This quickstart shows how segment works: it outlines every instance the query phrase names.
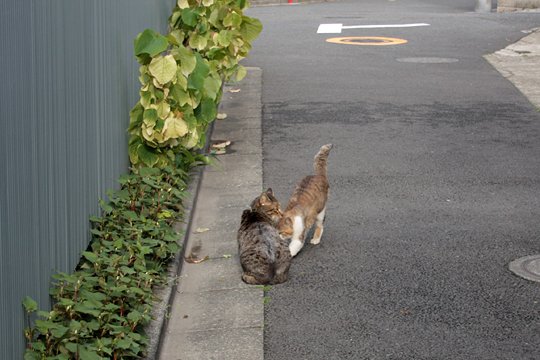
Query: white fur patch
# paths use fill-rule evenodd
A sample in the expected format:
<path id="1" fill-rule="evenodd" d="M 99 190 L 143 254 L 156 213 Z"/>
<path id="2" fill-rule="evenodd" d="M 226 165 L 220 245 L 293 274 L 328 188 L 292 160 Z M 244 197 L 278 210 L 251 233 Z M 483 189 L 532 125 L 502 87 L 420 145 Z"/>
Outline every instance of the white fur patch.
<path id="1" fill-rule="evenodd" d="M 292 256 L 294 257 L 302 249 L 303 245 L 303 244 L 301 241 L 293 239 L 289 245 L 289 249 Z"/>
<path id="2" fill-rule="evenodd" d="M 294 256 L 301 250 L 303 246 L 303 241 L 302 243 L 301 237 L 304 230 L 303 220 L 300 216 L 296 216 L 294 217 L 293 228 L 293 233 L 291 242 L 289 245 L 289 249 L 292 256 Z"/>
<path id="3" fill-rule="evenodd" d="M 320 224 L 321 223 L 324 221 L 325 216 L 326 206 L 317 216 L 317 220 Z"/>
<path id="4" fill-rule="evenodd" d="M 322 235 L 322 231 L 323 233 L 322 229 L 320 233 L 321 237 L 320 235 L 318 238 L 313 237 L 310 242 L 310 243 L 314 245 L 318 245 L 320 242 Z"/>
<path id="5" fill-rule="evenodd" d="M 314 245 L 318 245 L 320 242 L 322 235 L 323 231 L 321 228 L 320 235 L 320 236 L 316 238 L 314 236 L 311 240 L 310 243 Z"/>
<path id="6" fill-rule="evenodd" d="M 293 242 L 295 240 L 299 241 L 304 229 L 303 220 L 300 216 L 295 216 L 294 218 L 293 229 L 293 233 L 292 238 Z"/>
<path id="7" fill-rule="evenodd" d="M 311 239 L 310 243 L 315 245 L 319 244 L 322 236 L 323 230 L 323 223 L 325 216 L 325 212 L 326 208 L 324 208 L 317 216 L 317 218 L 316 225 L 318 229 L 320 228 L 318 235 L 318 237 L 315 237 L 315 236 Z M 315 235 L 317 232 L 316 230 Z"/>

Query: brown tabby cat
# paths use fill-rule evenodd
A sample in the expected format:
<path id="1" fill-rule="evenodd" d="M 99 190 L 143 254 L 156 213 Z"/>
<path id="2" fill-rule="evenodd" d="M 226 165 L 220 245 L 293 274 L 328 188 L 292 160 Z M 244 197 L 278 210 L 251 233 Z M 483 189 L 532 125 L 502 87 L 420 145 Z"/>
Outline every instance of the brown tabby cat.
<path id="1" fill-rule="evenodd" d="M 283 216 L 279 202 L 275 196 L 272 189 L 268 188 L 267 190 L 263 192 L 260 196 L 254 199 L 251 204 L 251 209 L 254 210 L 260 211 L 271 217 L 271 218 L 275 226 Z"/>
<path id="2" fill-rule="evenodd" d="M 332 144 L 327 144 L 322 146 L 314 159 L 314 169 L 315 175 L 306 176 L 298 183 L 278 224 L 278 228 L 281 236 L 285 239 L 292 238 L 289 247 L 291 255 L 294 256 L 301 250 L 304 244 L 304 238 L 306 234 L 315 223 L 316 226 L 314 234 L 310 244 L 319 244 L 323 231 L 323 225 L 329 188 L 327 176 L 327 161 L 329 153 L 333 146 Z"/>
<path id="3" fill-rule="evenodd" d="M 238 231 L 237 237 L 239 249 L 240 261 L 243 271 L 242 280 L 249 284 L 278 284 L 287 281 L 289 268 L 291 263 L 291 256 L 287 241 L 281 238 L 276 226 L 281 214 L 279 203 L 275 198 L 270 188 L 253 201 L 250 210 L 245 210 L 242 215 L 241 225 Z"/>

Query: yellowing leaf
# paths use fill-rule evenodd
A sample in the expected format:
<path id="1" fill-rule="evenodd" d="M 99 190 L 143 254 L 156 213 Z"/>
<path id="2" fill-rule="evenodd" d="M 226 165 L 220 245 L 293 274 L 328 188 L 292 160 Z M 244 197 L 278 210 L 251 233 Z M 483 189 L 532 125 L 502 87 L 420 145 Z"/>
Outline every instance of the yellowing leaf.
<path id="1" fill-rule="evenodd" d="M 187 90 L 188 82 L 187 78 L 182 72 L 180 68 L 179 71 L 177 73 L 177 79 L 176 84 L 178 85 L 185 91 Z"/>
<path id="2" fill-rule="evenodd" d="M 153 137 L 154 131 L 153 127 L 143 123 L 141 127 L 142 129 L 142 131 L 141 132 L 145 140 L 152 142 L 154 141 Z"/>
<path id="3" fill-rule="evenodd" d="M 223 21 L 223 25 L 227 27 L 239 27 L 242 22 L 242 16 L 235 12 L 231 12 L 225 17 Z"/>
<path id="4" fill-rule="evenodd" d="M 181 106 L 183 106 L 187 104 L 193 107 L 193 102 L 190 96 L 187 92 L 179 92 L 177 97 L 176 98 L 180 105 Z"/>
<path id="5" fill-rule="evenodd" d="M 219 33 L 216 37 L 215 41 L 220 45 L 226 47 L 230 45 L 232 39 L 232 35 L 231 31 L 225 30 L 223 30 L 219 32 Z"/>
<path id="6" fill-rule="evenodd" d="M 186 77 L 190 75 L 193 71 L 197 65 L 197 61 L 196 57 L 191 50 L 184 47 L 179 47 L 175 49 L 174 55 L 180 62 L 180 67 L 182 74 Z"/>
<path id="7" fill-rule="evenodd" d="M 213 4 L 214 2 L 214 0 L 203 0 L 203 5 L 205 6 L 209 6 Z"/>
<path id="8" fill-rule="evenodd" d="M 154 131 L 153 135 L 152 135 L 154 143 L 155 142 L 157 142 L 161 144 L 165 142 L 166 141 L 164 137 L 161 133 Z"/>
<path id="9" fill-rule="evenodd" d="M 172 31 L 171 31 L 168 36 L 169 41 L 177 46 L 179 46 L 183 43 L 185 35 L 181 30 L 177 29 Z"/>
<path id="10" fill-rule="evenodd" d="M 163 57 L 161 56 L 154 58 L 151 62 L 148 68 L 150 73 L 159 83 L 164 85 L 174 79 L 176 75 L 177 67 L 175 59 L 172 55 L 168 55 Z"/>
<path id="11" fill-rule="evenodd" d="M 200 50 L 204 50 L 206 48 L 207 44 L 207 38 L 198 34 L 194 32 L 191 36 L 189 40 L 189 46 L 192 48 Z"/>
<path id="12" fill-rule="evenodd" d="M 158 113 L 155 109 L 149 108 L 150 109 L 146 109 L 143 114 L 143 123 L 149 127 L 153 128 L 155 124 L 157 119 Z"/>
<path id="13" fill-rule="evenodd" d="M 189 136 L 182 141 L 182 144 L 185 148 L 190 149 L 194 148 L 198 143 L 200 139 L 198 133 L 196 129 L 194 129 L 194 130 L 190 132 Z"/>
<path id="14" fill-rule="evenodd" d="M 168 116 L 170 112 L 170 106 L 165 100 L 157 105 L 157 115 L 162 119 L 166 119 Z"/>
<path id="15" fill-rule="evenodd" d="M 151 104 L 152 96 L 151 92 L 149 91 L 140 91 L 140 101 L 141 105 L 145 108 L 149 108 Z"/>
<path id="16" fill-rule="evenodd" d="M 236 81 L 240 81 L 247 75 L 247 71 L 245 67 L 241 66 L 239 66 L 236 75 Z"/>
<path id="17" fill-rule="evenodd" d="M 187 0 L 178 0 L 177 3 L 178 7 L 181 9 L 189 8 L 189 4 Z"/>
<path id="18" fill-rule="evenodd" d="M 177 138 L 185 136 L 188 132 L 188 126 L 186 122 L 182 118 L 178 117 L 171 113 L 165 121 L 164 127 L 162 132 L 165 140 Z"/>
<path id="19" fill-rule="evenodd" d="M 158 82 L 156 78 L 154 78 L 153 77 L 152 82 L 155 88 L 159 89 L 163 89 L 163 85 L 162 85 Z"/>
<path id="20" fill-rule="evenodd" d="M 223 149 L 230 145 L 231 143 L 231 141 L 225 140 L 218 140 L 218 141 L 210 146 L 214 149 Z"/>

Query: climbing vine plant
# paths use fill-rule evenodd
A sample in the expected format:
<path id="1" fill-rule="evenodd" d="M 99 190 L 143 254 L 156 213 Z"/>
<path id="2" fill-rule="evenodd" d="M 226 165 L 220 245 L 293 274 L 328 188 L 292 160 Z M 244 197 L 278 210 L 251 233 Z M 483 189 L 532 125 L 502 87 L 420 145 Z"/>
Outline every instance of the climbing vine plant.
<path id="1" fill-rule="evenodd" d="M 241 80 L 247 72 L 238 62 L 247 56 L 252 42 L 260 33 L 262 26 L 258 20 L 244 15 L 243 11 L 247 5 L 246 0 L 178 0 L 169 21 L 169 33 L 165 36 L 147 28 L 135 40 L 135 54 L 140 64 L 140 99 L 131 111 L 129 131 L 130 135 L 129 148 L 130 160 L 134 166 L 164 167 L 175 162 L 175 158 L 186 149 L 201 147 L 206 142 L 205 135 L 208 125 L 215 119 L 222 92 L 222 83 L 231 79 Z"/>

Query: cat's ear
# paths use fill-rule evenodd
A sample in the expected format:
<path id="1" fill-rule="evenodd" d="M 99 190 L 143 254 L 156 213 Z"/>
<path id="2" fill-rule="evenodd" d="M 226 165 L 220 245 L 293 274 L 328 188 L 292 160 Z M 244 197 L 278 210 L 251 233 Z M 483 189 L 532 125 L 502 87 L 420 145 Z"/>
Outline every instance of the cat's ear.
<path id="1" fill-rule="evenodd" d="M 274 194 L 272 188 L 268 188 L 265 193 L 269 196 L 274 196 Z"/>
<path id="2" fill-rule="evenodd" d="M 263 192 L 259 198 L 259 204 L 261 205 L 265 205 L 271 202 L 266 192 Z"/>
<path id="3" fill-rule="evenodd" d="M 292 224 L 292 219 L 290 217 L 286 217 L 284 220 L 284 224 L 287 226 L 292 227 L 293 223 Z"/>

